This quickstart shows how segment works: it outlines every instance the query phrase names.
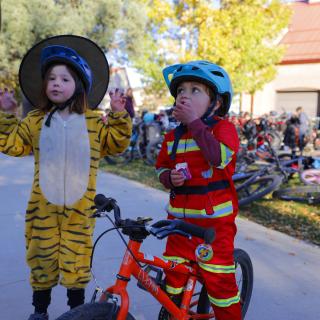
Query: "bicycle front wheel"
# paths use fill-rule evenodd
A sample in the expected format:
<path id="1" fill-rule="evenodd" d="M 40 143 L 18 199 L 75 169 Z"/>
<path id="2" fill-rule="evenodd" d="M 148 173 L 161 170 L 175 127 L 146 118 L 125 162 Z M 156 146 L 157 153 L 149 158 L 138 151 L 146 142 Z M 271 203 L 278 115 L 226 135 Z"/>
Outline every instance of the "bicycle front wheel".
<path id="1" fill-rule="evenodd" d="M 236 279 L 238 287 L 240 294 L 240 301 L 242 312 L 242 316 L 244 320 L 245 316 L 248 309 L 251 298 L 253 287 L 253 268 L 251 260 L 249 255 L 242 249 L 236 248 L 234 252 L 235 263 L 236 269 Z"/>
<path id="2" fill-rule="evenodd" d="M 104 302 L 100 303 L 87 303 L 70 310 L 59 317 L 55 320 L 116 320 L 117 315 L 119 310 L 118 306 L 112 303 Z M 136 320 L 129 312 L 125 320 Z"/>
<path id="3" fill-rule="evenodd" d="M 147 146 L 146 151 L 146 160 L 147 164 L 152 165 L 152 166 L 155 165 L 158 155 L 161 149 L 163 139 L 161 138 L 157 140 L 149 143 Z"/>
<path id="4" fill-rule="evenodd" d="M 122 153 L 118 155 L 113 155 L 105 156 L 104 158 L 107 163 L 111 165 L 124 165 L 131 161 L 132 159 L 132 151 L 128 149 Z"/>
<path id="5" fill-rule="evenodd" d="M 261 198 L 278 188 L 282 181 L 282 177 L 275 175 L 268 175 L 254 180 L 250 182 L 245 182 L 239 185 L 236 182 L 236 189 L 238 196 L 239 203 L 239 207 L 241 207 L 251 203 L 252 202 Z"/>
<path id="6" fill-rule="evenodd" d="M 300 178 L 303 183 L 307 185 L 320 185 L 320 169 L 309 169 L 302 171 L 300 174 Z"/>
<path id="7" fill-rule="evenodd" d="M 310 186 L 305 186 L 293 188 L 287 188 L 278 190 L 274 192 L 273 193 L 273 197 L 276 198 L 283 200 L 289 201 L 293 201 L 310 204 L 320 204 L 320 186 L 314 185 L 308 185 Z"/>

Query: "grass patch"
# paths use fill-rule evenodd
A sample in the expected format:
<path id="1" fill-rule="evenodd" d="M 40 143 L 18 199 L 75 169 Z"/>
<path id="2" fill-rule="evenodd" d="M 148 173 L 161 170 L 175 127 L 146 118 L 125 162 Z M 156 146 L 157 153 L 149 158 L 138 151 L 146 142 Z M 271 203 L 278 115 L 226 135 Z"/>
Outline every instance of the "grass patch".
<path id="1" fill-rule="evenodd" d="M 240 210 L 240 215 L 265 226 L 282 232 L 294 237 L 310 242 L 317 245 L 320 245 L 320 217 L 319 208 L 314 205 L 301 204 L 291 201 L 285 201 L 277 200 L 267 197 L 254 202 Z"/>
<path id="2" fill-rule="evenodd" d="M 100 162 L 100 169 L 104 170 L 111 173 L 120 175 L 121 176 L 141 183 L 157 189 L 166 190 L 159 181 L 156 174 L 154 167 L 147 165 L 141 160 L 137 160 L 133 161 L 126 165 L 109 165 L 106 161 L 102 160 Z"/>
<path id="3" fill-rule="evenodd" d="M 256 222 L 269 228 L 280 231 L 289 235 L 312 243 L 320 246 L 320 210 L 319 206 L 298 203 L 290 201 L 284 201 L 272 199 L 270 195 L 254 202 L 240 210 L 240 216 Z M 117 165 L 108 165 L 103 159 L 100 164 L 101 169 L 141 183 L 160 190 L 165 190 L 158 180 L 154 168 L 145 164 L 140 159 L 123 166 Z M 299 178 L 291 179 L 288 186 L 299 185 Z"/>

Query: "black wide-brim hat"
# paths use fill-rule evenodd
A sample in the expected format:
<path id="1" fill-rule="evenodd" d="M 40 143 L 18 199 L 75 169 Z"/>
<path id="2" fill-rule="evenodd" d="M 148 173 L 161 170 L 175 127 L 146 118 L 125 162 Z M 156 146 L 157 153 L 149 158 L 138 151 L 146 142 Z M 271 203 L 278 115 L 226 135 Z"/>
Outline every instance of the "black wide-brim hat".
<path id="1" fill-rule="evenodd" d="M 19 82 L 24 95 L 35 108 L 39 107 L 40 103 L 40 94 L 43 81 L 41 71 L 41 53 L 44 47 L 55 45 L 59 45 L 68 47 L 76 51 L 80 56 L 86 60 L 92 71 L 92 86 L 88 96 L 89 104 L 91 108 L 96 108 L 105 96 L 108 87 L 109 79 L 109 65 L 105 55 L 101 48 L 94 42 L 87 38 L 74 35 L 60 35 L 58 36 L 50 37 L 34 45 L 25 55 L 21 63 L 19 71 Z"/>

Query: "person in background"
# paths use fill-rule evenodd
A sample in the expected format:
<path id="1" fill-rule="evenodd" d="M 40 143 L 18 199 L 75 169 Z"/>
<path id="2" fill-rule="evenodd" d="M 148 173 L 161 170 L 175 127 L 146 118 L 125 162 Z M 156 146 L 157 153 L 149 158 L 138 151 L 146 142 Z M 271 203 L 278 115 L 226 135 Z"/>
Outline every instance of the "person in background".
<path id="1" fill-rule="evenodd" d="M 302 106 L 300 106 L 296 108 L 296 113 L 299 120 L 299 141 L 298 145 L 299 147 L 300 153 L 302 153 L 306 144 L 306 137 L 308 133 L 309 129 L 310 123 L 309 119 L 307 115 L 304 111 Z"/>
<path id="2" fill-rule="evenodd" d="M 131 118 L 133 118 L 135 117 L 135 113 L 134 106 L 135 105 L 134 100 L 132 88 L 129 87 L 126 92 L 125 97 L 126 95 L 126 99 L 125 108 L 129 114 Z"/>
<path id="3" fill-rule="evenodd" d="M 284 150 L 288 149 L 289 147 L 292 151 L 292 154 L 295 155 L 296 151 L 296 147 L 298 146 L 299 142 L 299 128 L 300 122 L 298 117 L 296 114 L 292 114 L 290 118 L 287 120 L 286 124 L 286 128 L 284 132 L 284 136 L 283 140 L 284 146 Z"/>

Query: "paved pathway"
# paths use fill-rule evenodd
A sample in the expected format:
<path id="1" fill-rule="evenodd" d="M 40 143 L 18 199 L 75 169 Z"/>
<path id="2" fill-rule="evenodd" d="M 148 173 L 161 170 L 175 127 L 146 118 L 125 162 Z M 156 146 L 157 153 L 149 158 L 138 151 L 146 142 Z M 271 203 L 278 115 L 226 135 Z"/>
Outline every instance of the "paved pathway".
<path id="1" fill-rule="evenodd" d="M 236 245 L 246 250 L 252 258 L 255 275 L 254 290 L 251 305 L 245 320 L 314 320 L 319 319 L 320 309 L 319 299 L 320 287 L 320 248 L 305 243 L 278 232 L 267 229 L 257 224 L 238 218 L 238 233 L 236 241 Z M 21 159 L 10 158 L 0 154 L 0 239 L 2 246 L 0 253 L 0 320 L 25 320 L 32 311 L 31 300 L 31 291 L 28 281 L 28 270 L 24 257 L 24 213 L 29 195 L 33 172 L 33 157 Z M 155 220 L 165 217 L 163 209 L 167 197 L 165 193 L 113 175 L 100 172 L 98 180 L 98 192 L 116 198 L 122 210 L 123 216 L 131 217 L 142 216 L 152 216 Z M 99 282 L 103 287 L 111 285 L 116 273 L 124 247 L 118 235 L 114 232 L 104 237 L 98 247 L 94 262 L 95 272 Z M 135 285 L 133 280 L 129 285 L 132 298 L 130 309 L 138 320 L 157 320 L 158 303 Z M 66 309 L 66 292 L 63 287 L 59 286 L 53 289 L 52 303 L 49 309 L 51 319 L 54 319 Z M 143 249 L 147 252 L 155 254 L 161 254 L 164 243 L 150 237 L 147 242 L 143 244 Z M 105 220 L 97 220 L 96 237 L 105 229 L 111 225 Z M 87 300 L 90 298 L 94 285 L 92 281 L 87 291 Z"/>

